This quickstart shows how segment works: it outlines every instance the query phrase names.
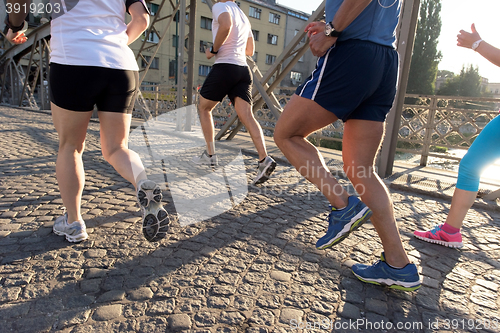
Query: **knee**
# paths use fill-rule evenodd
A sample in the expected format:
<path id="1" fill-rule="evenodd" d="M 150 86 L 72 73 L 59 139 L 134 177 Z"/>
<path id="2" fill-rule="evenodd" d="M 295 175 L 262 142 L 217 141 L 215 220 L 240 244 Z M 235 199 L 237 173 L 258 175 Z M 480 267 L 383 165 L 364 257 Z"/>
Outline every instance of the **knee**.
<path id="1" fill-rule="evenodd" d="M 59 151 L 69 151 L 80 155 L 83 153 L 85 146 L 85 141 L 79 142 L 64 140 L 60 140 L 59 147 Z"/>
<path id="2" fill-rule="evenodd" d="M 198 106 L 198 111 L 199 113 L 204 115 L 206 114 L 211 115 L 211 113 L 213 109 L 214 108 L 205 103 L 200 103 Z"/>

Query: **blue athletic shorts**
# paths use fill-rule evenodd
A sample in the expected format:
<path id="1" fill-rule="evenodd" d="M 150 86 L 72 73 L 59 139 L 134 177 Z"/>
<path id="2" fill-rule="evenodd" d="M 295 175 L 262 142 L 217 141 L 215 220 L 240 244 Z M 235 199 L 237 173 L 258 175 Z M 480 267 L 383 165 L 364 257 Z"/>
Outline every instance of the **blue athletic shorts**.
<path id="1" fill-rule="evenodd" d="M 392 106 L 396 92 L 399 60 L 398 54 L 393 48 L 361 40 L 348 40 L 342 42 L 338 42 L 328 50 L 324 56 L 319 58 L 315 69 L 305 82 L 297 88 L 296 94 L 314 101 L 324 108 L 333 113 L 341 120 L 358 119 L 384 122 Z"/>

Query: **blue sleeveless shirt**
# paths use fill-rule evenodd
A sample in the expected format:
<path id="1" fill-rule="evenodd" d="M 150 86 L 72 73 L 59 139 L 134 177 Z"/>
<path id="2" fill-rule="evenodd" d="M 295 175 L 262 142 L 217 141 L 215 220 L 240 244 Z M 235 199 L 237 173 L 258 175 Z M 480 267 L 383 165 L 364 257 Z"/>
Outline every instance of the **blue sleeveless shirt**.
<path id="1" fill-rule="evenodd" d="M 396 29 L 398 22 L 401 9 L 401 0 L 373 0 L 363 11 L 343 32 L 338 40 L 343 41 L 351 39 L 356 39 L 369 41 L 386 46 L 395 47 L 396 37 Z M 327 22 L 332 22 L 333 18 L 343 2 L 343 0 L 327 0 L 325 11 Z"/>

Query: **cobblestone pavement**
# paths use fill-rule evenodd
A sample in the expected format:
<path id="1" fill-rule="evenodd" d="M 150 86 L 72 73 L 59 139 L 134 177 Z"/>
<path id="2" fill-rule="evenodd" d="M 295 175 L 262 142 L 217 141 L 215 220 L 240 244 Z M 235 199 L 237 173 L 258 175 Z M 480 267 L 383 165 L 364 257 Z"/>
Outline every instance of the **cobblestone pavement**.
<path id="1" fill-rule="evenodd" d="M 444 220 L 450 201 L 403 191 L 391 190 L 397 218 L 405 248 L 421 270 L 424 285 L 416 292 L 402 292 L 362 283 L 355 278 L 349 268 L 356 261 L 367 263 L 377 260 L 383 248 L 373 227 L 369 222 L 335 248 L 324 251 L 315 250 L 314 243 L 324 233 L 327 202 L 288 166 L 280 165 L 275 176 L 264 187 L 249 187 L 247 197 L 237 206 L 208 220 L 183 227 L 179 225 L 169 190 L 164 191 L 165 200 L 173 221 L 169 235 L 159 243 L 149 243 L 143 239 L 133 187 L 118 175 L 100 154 L 98 124 L 91 122 L 84 159 L 87 178 L 82 204 L 90 238 L 82 243 L 73 244 L 52 233 L 53 220 L 63 212 L 55 175 L 57 136 L 48 113 L 0 107 L 0 332 L 240 332 L 380 332 L 472 332 L 499 332 L 500 238 L 500 213 L 476 208 L 470 211 L 463 231 L 465 246 L 462 250 L 450 249 L 416 240 L 411 233 L 417 228 L 426 228 Z M 255 157 L 243 154 L 249 181 L 255 174 Z"/>

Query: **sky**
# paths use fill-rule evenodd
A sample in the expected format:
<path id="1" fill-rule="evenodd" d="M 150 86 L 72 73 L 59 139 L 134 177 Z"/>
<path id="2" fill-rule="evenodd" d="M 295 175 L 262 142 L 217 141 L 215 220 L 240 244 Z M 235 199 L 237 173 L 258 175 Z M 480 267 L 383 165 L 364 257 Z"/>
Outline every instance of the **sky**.
<path id="1" fill-rule="evenodd" d="M 464 64 L 467 68 L 471 64 L 479 69 L 479 74 L 487 79 L 491 82 L 500 83 L 500 68 L 492 64 L 474 51 L 456 46 L 456 37 L 460 30 L 470 31 L 471 24 L 475 23 L 476 28 L 482 39 L 495 46 L 500 48 L 500 36 L 498 33 L 498 25 L 496 24 L 500 10 L 500 0 L 441 0 L 442 7 L 441 12 L 441 18 L 442 24 L 440 38 L 438 44 L 438 49 L 442 54 L 442 58 L 438 68 L 441 70 L 448 70 L 453 72 L 458 75 Z M 301 10 L 307 13 L 312 13 L 321 4 L 322 0 L 277 0 L 277 3 L 296 9 Z"/>

